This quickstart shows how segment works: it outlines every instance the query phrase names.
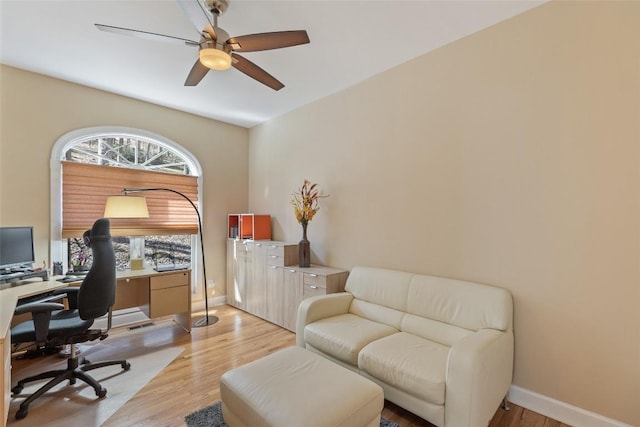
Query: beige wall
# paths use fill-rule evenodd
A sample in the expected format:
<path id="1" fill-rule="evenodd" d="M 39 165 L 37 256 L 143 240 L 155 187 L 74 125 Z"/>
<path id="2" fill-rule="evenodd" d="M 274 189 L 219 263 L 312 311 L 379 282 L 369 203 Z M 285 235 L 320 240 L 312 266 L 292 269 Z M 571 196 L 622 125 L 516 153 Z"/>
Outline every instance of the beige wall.
<path id="1" fill-rule="evenodd" d="M 372 265 L 477 281 L 509 288 L 515 299 L 516 356 L 514 385 L 620 421 L 640 426 L 640 145 L 640 2 L 552 2 L 391 70 L 357 86 L 294 111 L 250 130 L 250 210 L 273 215 L 275 239 L 298 241 L 302 233 L 289 204 L 290 194 L 307 178 L 320 183 L 330 197 L 321 201 L 321 210 L 308 227 L 314 262 L 341 267 Z"/>
<path id="2" fill-rule="evenodd" d="M 217 295 L 225 294 L 226 258 L 226 220 L 228 211 L 245 211 L 247 204 L 248 178 L 248 130 L 238 127 L 185 113 L 9 67 L 1 66 L 0 71 L 0 224 L 4 226 L 17 225 L 33 225 L 36 236 L 36 259 L 49 261 L 50 205 L 50 162 L 52 146 L 63 134 L 76 129 L 95 126 L 123 126 L 136 128 L 162 135 L 189 150 L 199 161 L 203 169 L 203 210 L 202 215 L 208 278 L 215 281 Z"/>

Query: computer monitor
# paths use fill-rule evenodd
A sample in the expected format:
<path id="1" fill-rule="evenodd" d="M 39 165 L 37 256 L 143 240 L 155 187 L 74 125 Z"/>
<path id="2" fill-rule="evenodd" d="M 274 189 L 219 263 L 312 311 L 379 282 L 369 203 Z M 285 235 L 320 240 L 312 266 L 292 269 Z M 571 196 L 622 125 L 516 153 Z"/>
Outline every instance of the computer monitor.
<path id="1" fill-rule="evenodd" d="M 33 227 L 28 226 L 22 227 L 0 227 L 0 272 L 4 270 L 26 267 L 31 267 L 35 261 L 33 231 Z"/>

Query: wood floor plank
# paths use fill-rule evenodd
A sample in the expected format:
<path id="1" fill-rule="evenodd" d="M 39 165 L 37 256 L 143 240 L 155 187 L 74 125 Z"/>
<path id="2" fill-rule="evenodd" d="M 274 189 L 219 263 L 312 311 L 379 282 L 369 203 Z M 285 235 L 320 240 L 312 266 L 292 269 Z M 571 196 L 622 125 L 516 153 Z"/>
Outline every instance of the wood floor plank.
<path id="1" fill-rule="evenodd" d="M 107 420 L 103 427 L 154 426 L 185 426 L 184 417 L 190 413 L 220 400 L 219 385 L 220 376 L 227 371 L 287 347 L 295 345 L 295 335 L 289 331 L 229 306 L 216 306 L 211 312 L 221 319 L 213 325 L 194 329 L 188 333 L 168 319 L 155 322 L 164 326 L 133 334 L 126 328 L 113 329 L 108 340 L 117 337 L 122 346 L 154 346 L 183 347 L 184 351 L 171 363 Z M 498 409 L 489 427 L 570 427 L 512 404 L 510 412 Z M 401 427 L 433 427 L 430 423 L 390 402 L 386 402 L 382 416 L 396 423 Z M 131 373 L 136 373 L 133 366 Z"/>

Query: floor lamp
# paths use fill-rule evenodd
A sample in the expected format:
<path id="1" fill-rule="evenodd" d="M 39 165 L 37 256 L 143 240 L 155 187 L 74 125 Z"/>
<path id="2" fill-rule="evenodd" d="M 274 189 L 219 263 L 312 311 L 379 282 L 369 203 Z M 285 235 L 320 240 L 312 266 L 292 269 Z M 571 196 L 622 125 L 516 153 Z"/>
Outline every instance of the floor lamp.
<path id="1" fill-rule="evenodd" d="M 149 188 L 126 188 L 121 191 L 126 196 L 109 196 L 107 199 L 107 204 L 105 208 L 105 217 L 116 218 L 149 217 L 145 199 L 142 197 L 127 197 L 130 193 L 134 193 L 152 191 L 165 191 L 174 193 L 182 197 L 189 202 L 197 214 L 199 235 L 200 239 L 203 275 L 204 281 L 203 285 L 205 304 L 205 317 L 194 322 L 193 327 L 200 327 L 212 325 L 219 320 L 217 316 L 209 316 L 206 268 L 201 217 L 198 209 L 191 199 L 184 194 L 173 189 L 160 187 L 151 187 Z"/>

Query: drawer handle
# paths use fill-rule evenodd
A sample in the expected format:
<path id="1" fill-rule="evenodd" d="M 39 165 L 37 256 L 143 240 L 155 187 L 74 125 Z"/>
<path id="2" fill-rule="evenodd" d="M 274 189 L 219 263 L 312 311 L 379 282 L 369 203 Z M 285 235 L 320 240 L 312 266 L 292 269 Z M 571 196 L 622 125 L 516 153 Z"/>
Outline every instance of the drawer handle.
<path id="1" fill-rule="evenodd" d="M 318 287 L 314 285 L 313 285 L 308 286 L 312 289 L 318 289 Z"/>
<path id="2" fill-rule="evenodd" d="M 294 273 L 297 271 L 294 269 L 289 269 L 289 272 Z"/>
<path id="3" fill-rule="evenodd" d="M 270 258 L 278 258 L 278 256 L 276 255 L 270 255 Z"/>
<path id="4" fill-rule="evenodd" d="M 279 267 L 275 266 L 269 266 L 273 269 L 277 269 Z"/>
<path id="5" fill-rule="evenodd" d="M 316 274 L 311 273 L 310 276 L 316 278 L 314 277 L 318 277 L 318 275 Z"/>
<path id="6" fill-rule="evenodd" d="M 256 246 L 260 247 L 263 245 L 260 243 L 256 243 Z"/>
<path id="7" fill-rule="evenodd" d="M 275 245 L 270 245 L 270 248 L 274 249 L 278 247 Z"/>

